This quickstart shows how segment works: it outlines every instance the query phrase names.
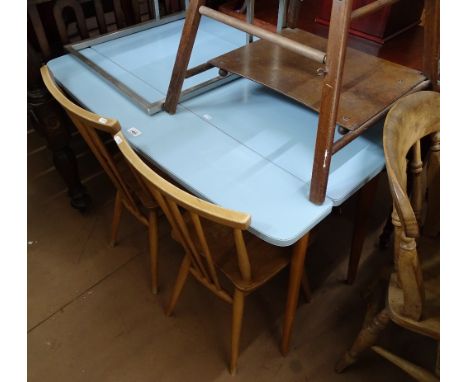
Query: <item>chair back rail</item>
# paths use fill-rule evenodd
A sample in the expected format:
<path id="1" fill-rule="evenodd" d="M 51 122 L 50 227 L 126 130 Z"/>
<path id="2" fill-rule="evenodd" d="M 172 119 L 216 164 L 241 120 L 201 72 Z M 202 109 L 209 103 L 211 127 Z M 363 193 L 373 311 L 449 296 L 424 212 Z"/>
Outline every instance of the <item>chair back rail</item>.
<path id="1" fill-rule="evenodd" d="M 132 149 L 121 132 L 115 134 L 115 139 L 119 142 L 118 146 L 125 158 L 147 183 L 149 189 L 167 217 L 178 239 L 191 261 L 191 271 L 194 276 L 223 300 L 232 303 L 232 298 L 229 293 L 222 288 L 216 268 L 216 257 L 205 233 L 204 223 L 219 224 L 231 230 L 233 241 L 235 245 L 239 273 L 244 281 L 250 281 L 252 276 L 249 256 L 247 251 L 243 233 L 250 225 L 250 216 L 245 213 L 226 209 L 220 206 L 210 203 L 190 194 L 170 183 L 153 171 Z"/>
<path id="2" fill-rule="evenodd" d="M 424 298 L 423 275 L 417 249 L 416 239 L 419 237 L 422 224 L 422 208 L 427 195 L 431 195 L 429 202 L 438 198 L 438 194 L 433 191 L 437 186 L 440 161 L 439 157 L 440 145 L 439 141 L 440 121 L 440 93 L 429 91 L 424 91 L 407 96 L 398 101 L 390 111 L 385 122 L 383 138 L 383 143 L 390 188 L 393 199 L 394 207 L 392 218 L 395 229 L 395 237 L 394 258 L 398 276 L 398 280 L 404 296 L 404 315 L 415 320 L 420 320 L 423 312 Z M 423 163 L 421 155 L 421 139 L 430 136 L 431 144 L 425 163 Z M 407 167 L 412 174 L 412 193 L 408 196 L 407 187 Z M 406 157 L 411 149 L 409 165 Z"/>
<path id="3" fill-rule="evenodd" d="M 155 6 L 161 7 L 164 3 L 165 14 L 170 10 L 181 9 L 180 4 L 177 8 L 169 5 L 170 0 L 107 0 L 28 0 L 28 15 L 37 44 L 45 61 L 57 55 L 55 40 L 59 39 L 62 46 L 71 43 L 70 23 L 76 23 L 76 28 L 80 39 L 86 39 L 92 35 L 109 33 L 116 28 L 120 29 L 143 21 L 144 16 L 153 20 L 156 16 Z M 50 18 L 46 11 L 50 10 Z"/>
<path id="4" fill-rule="evenodd" d="M 145 214 L 141 211 L 138 199 L 126 180 L 121 173 L 116 164 L 113 156 L 103 141 L 98 131 L 113 135 L 120 130 L 120 123 L 116 120 L 102 117 L 86 110 L 77 105 L 67 98 L 59 88 L 52 77 L 46 65 L 41 68 L 41 74 L 44 82 L 48 90 L 58 103 L 62 106 L 105 171 L 118 191 L 122 194 L 123 201 L 128 209 L 145 224 L 148 224 Z M 138 176 L 136 176 L 136 181 L 138 181 Z"/>

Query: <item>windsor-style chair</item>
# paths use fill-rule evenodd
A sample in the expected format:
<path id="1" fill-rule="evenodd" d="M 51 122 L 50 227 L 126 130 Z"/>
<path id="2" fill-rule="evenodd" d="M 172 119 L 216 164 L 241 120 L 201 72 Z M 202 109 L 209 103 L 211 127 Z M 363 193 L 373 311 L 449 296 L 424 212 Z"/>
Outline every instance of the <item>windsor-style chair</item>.
<path id="1" fill-rule="evenodd" d="M 356 361 L 359 354 L 369 347 L 405 371 L 419 381 L 434 381 L 439 379 L 438 360 L 434 374 L 379 347 L 374 345 L 380 333 L 390 321 L 404 328 L 439 341 L 440 337 L 439 289 L 440 285 L 438 227 L 437 222 L 439 202 L 440 142 L 439 136 L 440 126 L 439 110 L 440 106 L 440 93 L 426 91 L 413 94 L 399 100 L 389 113 L 386 120 L 384 130 L 384 149 L 390 188 L 394 204 L 392 219 L 395 234 L 394 243 L 394 263 L 396 270 L 390 278 L 386 307 L 367 324 L 365 324 L 351 348 L 337 363 L 336 370 L 340 372 Z M 427 136 L 431 139 L 430 148 L 424 164 L 422 160 L 420 140 Z M 412 195 L 407 194 L 407 166 L 412 174 Z M 409 167 L 407 161 L 407 153 L 411 150 Z"/>
<path id="2" fill-rule="evenodd" d="M 157 174 L 143 162 L 126 141 L 123 135 L 120 131 L 114 137 L 121 151 L 129 163 L 145 180 L 149 190 L 163 210 L 173 229 L 173 236 L 184 248 L 185 256 L 181 264 L 166 313 L 171 316 L 189 274 L 201 283 L 222 300 L 232 305 L 231 355 L 230 362 L 230 372 L 235 373 L 238 358 L 245 297 L 265 284 L 273 277 L 290 264 L 292 256 L 290 247 L 279 247 L 268 244 L 246 231 L 249 227 L 251 218 L 248 214 L 227 209 L 200 199 L 180 189 Z M 308 241 L 301 239 L 301 245 L 293 247 L 295 251 L 304 251 Z M 226 281 L 233 286 L 234 292 L 223 286 Z"/>
<path id="3" fill-rule="evenodd" d="M 157 279 L 158 235 L 157 212 L 158 206 L 151 194 L 147 191 L 144 184 L 139 175 L 133 172 L 124 159 L 113 154 L 109 149 L 109 145 L 104 142 L 103 134 L 97 132 L 103 132 L 108 137 L 121 129 L 119 122 L 113 119 L 105 118 L 83 109 L 68 99 L 59 88 L 52 77 L 47 66 L 42 66 L 41 73 L 43 80 L 48 90 L 54 98 L 64 109 L 91 150 L 107 174 L 117 190 L 114 205 L 114 212 L 111 227 L 111 246 L 116 244 L 123 206 L 136 218 L 148 228 L 151 269 L 151 284 L 153 293 L 157 293 L 158 284 Z"/>

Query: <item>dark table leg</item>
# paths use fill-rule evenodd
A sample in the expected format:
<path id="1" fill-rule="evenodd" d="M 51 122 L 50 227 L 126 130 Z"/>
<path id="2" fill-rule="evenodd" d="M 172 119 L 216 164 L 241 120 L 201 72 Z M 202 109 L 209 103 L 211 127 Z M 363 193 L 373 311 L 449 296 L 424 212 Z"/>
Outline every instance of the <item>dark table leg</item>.
<path id="1" fill-rule="evenodd" d="M 287 354 L 289 350 L 291 336 L 293 324 L 296 312 L 303 273 L 305 257 L 307 252 L 309 236 L 308 232 L 294 245 L 290 268 L 290 275 L 287 299 L 285 313 L 283 328 L 283 334 L 281 346 L 281 351 L 283 355 Z"/>
<path id="2" fill-rule="evenodd" d="M 59 106 L 52 98 L 45 89 L 35 89 L 28 92 L 28 110 L 33 128 L 41 134 L 46 139 L 48 148 L 52 153 L 55 167 L 67 186 L 70 199 L 71 206 L 83 212 L 88 207 L 90 200 L 85 188 L 82 184 L 79 175 L 75 154 L 69 145 L 70 141 L 70 132 L 66 125 L 71 123 L 62 111 Z"/>
<path id="3" fill-rule="evenodd" d="M 46 139 L 48 148 L 52 151 L 54 165 L 66 184 L 72 207 L 84 211 L 88 207 L 90 200 L 85 188 L 82 184 L 80 179 L 75 155 L 69 145 L 70 141 L 70 132 L 72 124 L 64 112 L 44 87 L 39 70 L 42 64 L 41 57 L 33 47 L 28 43 L 27 57 L 28 79 L 28 85 L 27 98 L 29 118 L 33 128 Z"/>

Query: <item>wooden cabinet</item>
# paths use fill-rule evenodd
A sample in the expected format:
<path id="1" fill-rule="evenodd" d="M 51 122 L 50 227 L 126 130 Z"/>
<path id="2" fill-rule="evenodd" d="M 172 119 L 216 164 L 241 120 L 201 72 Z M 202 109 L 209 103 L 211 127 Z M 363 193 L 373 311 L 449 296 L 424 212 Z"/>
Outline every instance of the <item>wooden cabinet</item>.
<path id="1" fill-rule="evenodd" d="M 374 13 L 365 16 L 356 20 L 351 23 L 350 33 L 378 43 L 382 44 L 391 38 L 418 24 L 419 24 L 424 4 L 424 0 L 402 0 L 391 5 L 386 6 Z M 330 17 L 333 0 L 322 0 L 322 5 L 318 16 L 315 21 L 326 26 L 329 24 Z M 373 2 L 374 0 L 354 0 L 353 9 L 356 9 Z"/>

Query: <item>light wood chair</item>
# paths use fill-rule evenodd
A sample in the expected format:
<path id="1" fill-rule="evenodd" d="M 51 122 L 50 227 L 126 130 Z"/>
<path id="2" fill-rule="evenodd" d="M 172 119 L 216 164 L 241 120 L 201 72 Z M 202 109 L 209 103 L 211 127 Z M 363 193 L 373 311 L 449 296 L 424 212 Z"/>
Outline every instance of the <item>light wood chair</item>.
<path id="1" fill-rule="evenodd" d="M 439 110 L 440 106 L 440 93 L 426 91 L 413 94 L 401 99 L 390 111 L 385 122 L 383 141 L 389 182 L 394 204 L 392 219 L 395 233 L 394 244 L 394 263 L 396 271 L 391 275 L 386 303 L 386 307 L 364 326 L 351 348 L 337 363 L 336 370 L 340 372 L 356 361 L 359 354 L 370 346 L 376 352 L 402 369 L 418 381 L 434 381 L 439 379 L 438 358 L 435 371 L 430 372 L 376 345 L 377 337 L 390 321 L 406 329 L 440 341 L 439 264 L 439 243 L 437 239 L 438 225 L 440 154 L 440 142 L 439 138 L 440 124 Z M 424 164 L 421 153 L 421 139 L 430 136 L 430 147 Z M 411 195 L 407 191 L 407 166 L 412 174 Z M 406 157 L 411 149 L 409 165 Z"/>
<path id="2" fill-rule="evenodd" d="M 104 132 L 109 137 L 120 131 L 120 123 L 116 120 L 102 117 L 84 109 L 69 100 L 59 88 L 52 77 L 46 65 L 41 70 L 41 75 L 48 90 L 66 112 L 111 180 L 117 190 L 114 205 L 114 212 L 111 227 L 111 246 L 115 245 L 123 207 L 127 209 L 136 219 L 148 227 L 149 237 L 149 247 L 151 266 L 151 284 L 153 293 L 157 293 L 158 223 L 157 219 L 158 205 L 152 196 L 146 189 L 144 183 L 138 174 L 134 173 L 132 169 L 121 156 L 115 156 L 109 150 L 109 145 L 103 142 L 102 134 L 98 134 L 98 131 Z"/>
<path id="3" fill-rule="evenodd" d="M 166 313 L 171 316 L 189 274 L 201 283 L 222 300 L 232 305 L 231 357 L 230 362 L 230 371 L 234 374 L 237 364 L 245 297 L 266 283 L 288 265 L 291 259 L 291 247 L 283 248 L 270 245 L 246 231 L 250 224 L 251 217 L 246 213 L 230 210 L 195 197 L 165 180 L 144 163 L 127 142 L 121 132 L 114 137 L 121 151 L 127 160 L 146 181 L 149 189 L 163 210 L 173 229 L 173 236 L 184 248 L 185 256 L 181 264 Z M 224 283 L 233 285 L 233 288 L 224 288 Z"/>

